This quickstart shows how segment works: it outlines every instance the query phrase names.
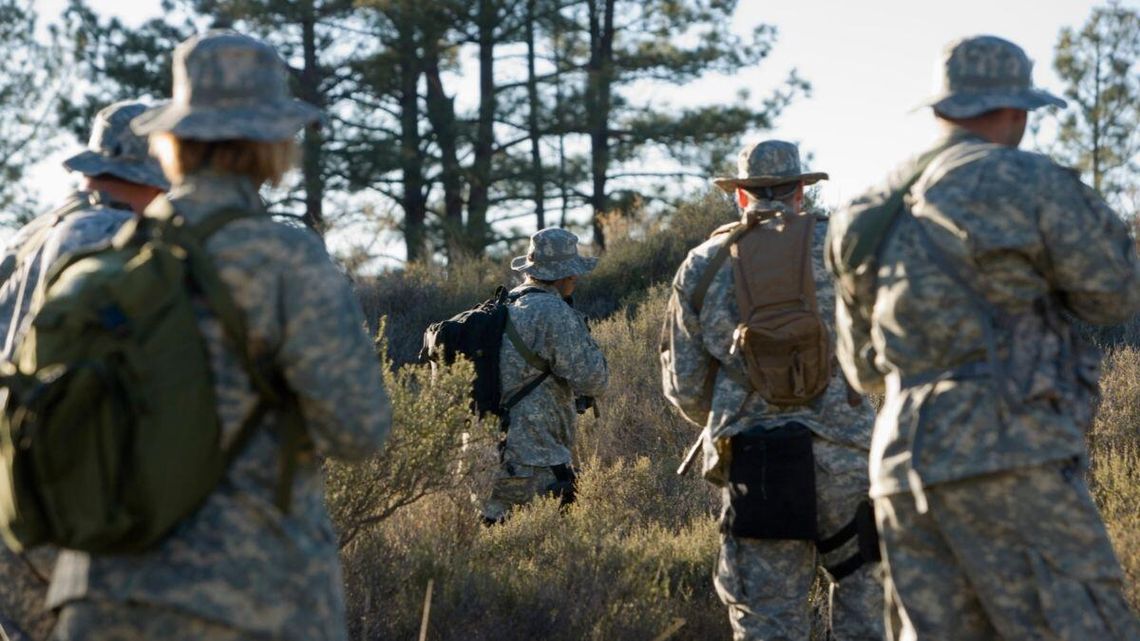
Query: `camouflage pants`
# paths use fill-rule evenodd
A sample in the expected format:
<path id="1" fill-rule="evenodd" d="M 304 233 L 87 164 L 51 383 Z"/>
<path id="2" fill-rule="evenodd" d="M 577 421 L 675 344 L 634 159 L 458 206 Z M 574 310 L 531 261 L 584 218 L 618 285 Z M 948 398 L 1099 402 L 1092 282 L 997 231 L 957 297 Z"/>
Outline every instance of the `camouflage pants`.
<path id="1" fill-rule="evenodd" d="M 63 606 L 55 629 L 50 641 L 269 641 L 270 637 L 255 635 L 170 609 L 139 604 L 95 601 L 76 601 Z"/>
<path id="2" fill-rule="evenodd" d="M 499 521 L 506 517 L 513 507 L 527 504 L 536 497 L 546 493 L 548 488 L 558 481 L 550 467 L 513 464 L 500 468 L 493 483 L 491 493 L 483 508 L 483 515 L 486 520 Z"/>
<path id="3" fill-rule="evenodd" d="M 45 608 L 47 585 L 46 578 L 50 576 L 57 552 L 53 548 L 43 547 L 26 553 L 23 559 L 0 544 L 0 629 L 13 641 L 41 641 L 47 638 L 55 622 L 55 614 Z"/>
<path id="4" fill-rule="evenodd" d="M 1055 463 L 925 488 L 929 511 L 919 515 L 909 494 L 876 499 L 876 509 L 885 562 L 889 571 L 886 589 L 893 639 L 1016 640 L 1140 640 L 1140 629 L 1122 594 L 1122 573 L 1101 520 L 1077 466 Z"/>
<path id="5" fill-rule="evenodd" d="M 853 540 L 821 559 L 813 542 L 800 540 L 764 540 L 740 538 L 725 535 L 715 577 L 715 583 L 720 600 L 727 605 L 735 641 L 808 641 L 812 632 L 812 606 L 809 599 L 821 565 L 845 560 L 856 552 L 857 546 Z M 854 516 L 858 504 L 866 498 L 869 486 L 867 452 L 815 438 L 813 443 L 816 471 L 818 522 L 821 534 L 825 537 L 837 532 Z M 883 637 L 883 590 L 878 578 L 878 566 L 867 564 L 833 587 L 831 603 L 831 627 L 836 641 L 880 641 Z"/>

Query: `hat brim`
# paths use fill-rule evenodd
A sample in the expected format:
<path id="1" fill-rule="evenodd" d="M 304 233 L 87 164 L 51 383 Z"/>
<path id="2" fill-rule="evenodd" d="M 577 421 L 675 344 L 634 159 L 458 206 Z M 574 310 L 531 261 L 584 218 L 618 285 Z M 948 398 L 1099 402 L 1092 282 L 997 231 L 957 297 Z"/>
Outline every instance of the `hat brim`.
<path id="1" fill-rule="evenodd" d="M 1011 108 L 1029 111 L 1048 106 L 1063 108 L 1067 105 L 1065 100 L 1049 92 L 1039 89 L 1027 89 L 996 92 L 956 92 L 932 96 L 915 108 L 930 107 L 937 113 L 950 118 L 970 118 L 999 108 Z"/>
<path id="2" fill-rule="evenodd" d="M 584 274 L 593 270 L 596 266 L 598 261 L 597 257 L 577 256 L 566 260 L 537 264 L 530 261 L 527 256 L 519 256 L 512 259 L 511 269 L 540 280 L 553 281 L 571 276 Z"/>
<path id="3" fill-rule="evenodd" d="M 66 159 L 62 164 L 67 169 L 90 177 L 102 175 L 109 175 L 133 183 L 155 187 L 164 191 L 169 190 L 170 184 L 156 161 L 141 162 L 115 158 L 105 156 L 91 150 L 85 150 Z"/>
<path id="4" fill-rule="evenodd" d="M 746 188 L 768 187 L 802 181 L 807 186 L 829 178 L 828 173 L 814 172 L 790 176 L 758 176 L 742 178 L 724 177 L 714 179 L 714 184 L 724 191 L 731 194 L 739 187 Z"/>
<path id="5" fill-rule="evenodd" d="M 137 134 L 169 133 L 179 138 L 206 141 L 231 140 L 275 141 L 291 139 L 302 127 L 320 120 L 320 111 L 315 107 L 298 99 L 237 107 L 211 108 L 171 103 L 148 110 L 131 121 L 131 130 Z"/>

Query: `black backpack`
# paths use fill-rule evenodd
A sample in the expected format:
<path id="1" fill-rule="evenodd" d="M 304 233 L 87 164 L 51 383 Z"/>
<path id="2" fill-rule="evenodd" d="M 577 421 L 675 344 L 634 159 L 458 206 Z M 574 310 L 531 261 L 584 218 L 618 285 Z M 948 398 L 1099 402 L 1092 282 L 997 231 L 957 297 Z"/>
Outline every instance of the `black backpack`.
<path id="1" fill-rule="evenodd" d="M 423 346 L 419 355 L 420 363 L 432 362 L 450 366 L 460 354 L 472 361 L 475 369 L 475 379 L 472 391 L 472 408 L 481 418 L 490 413 L 501 418 L 506 429 L 510 409 L 541 384 L 550 375 L 549 366 L 523 342 L 510 320 L 508 310 L 509 304 L 528 294 L 544 291 L 537 288 L 528 288 L 511 294 L 501 285 L 493 297 L 472 308 L 445 320 L 431 324 L 424 333 Z M 502 391 L 499 361 L 504 335 L 527 362 L 543 372 L 506 401 L 501 403 Z"/>

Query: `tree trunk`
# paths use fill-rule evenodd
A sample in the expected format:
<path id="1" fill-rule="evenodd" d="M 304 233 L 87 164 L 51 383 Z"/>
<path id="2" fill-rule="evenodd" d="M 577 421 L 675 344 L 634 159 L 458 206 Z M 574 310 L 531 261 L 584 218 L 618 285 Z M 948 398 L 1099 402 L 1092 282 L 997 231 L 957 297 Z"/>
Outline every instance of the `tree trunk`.
<path id="1" fill-rule="evenodd" d="M 303 221 L 307 226 L 321 234 L 326 231 L 326 223 L 323 213 L 324 178 L 321 171 L 322 165 L 323 135 L 318 122 L 305 128 L 302 143 L 302 175 L 305 194 L 305 210 Z M 319 108 L 324 108 L 320 85 L 321 75 L 317 59 L 317 47 L 315 26 L 316 18 L 312 0 L 305 0 L 301 24 L 302 30 L 303 66 L 300 77 L 300 98 Z"/>
<path id="2" fill-rule="evenodd" d="M 480 95 L 473 161 L 469 174 L 469 187 L 467 237 L 469 251 L 474 255 L 481 254 L 490 240 L 487 218 L 488 213 L 494 139 L 494 124 L 496 105 L 494 77 L 494 60 L 495 30 L 497 19 L 497 0 L 479 0 L 477 21 L 478 29 L 479 86 Z"/>
<path id="3" fill-rule="evenodd" d="M 436 143 L 440 150 L 441 170 L 440 180 L 444 191 L 444 211 L 443 224 L 448 256 L 451 260 L 464 251 L 462 238 L 463 234 L 463 215 L 462 172 L 458 159 L 454 104 L 454 99 L 445 94 L 440 71 L 438 42 L 424 42 L 424 71 L 427 88 L 427 116 L 434 132 Z"/>
<path id="4" fill-rule="evenodd" d="M 605 239 L 601 216 L 609 209 L 606 188 L 609 159 L 609 124 L 612 101 L 614 16 L 615 0 L 589 0 L 589 11 L 591 54 L 587 66 L 587 123 L 591 144 L 591 177 L 592 181 L 591 204 L 593 211 L 594 242 L 600 248 L 605 248 Z"/>
<path id="5" fill-rule="evenodd" d="M 528 75 L 527 80 L 527 89 L 529 106 L 528 123 L 529 134 L 531 141 L 531 158 L 533 189 L 537 230 L 546 228 L 545 211 L 545 178 L 541 152 L 542 133 L 539 126 L 539 113 L 540 107 L 536 74 L 535 47 L 535 10 L 536 0 L 527 0 L 526 11 L 526 34 Z"/>
<path id="6" fill-rule="evenodd" d="M 425 223 L 426 217 L 426 196 L 424 192 L 423 160 L 421 153 L 421 137 L 419 131 L 419 101 L 418 90 L 419 70 L 416 63 L 417 56 L 414 26 L 408 16 L 402 16 L 399 26 L 398 44 L 399 50 L 400 94 L 399 98 L 401 130 L 400 147 L 400 159 L 403 191 L 401 202 L 404 212 L 404 230 L 407 261 L 411 262 L 427 258 Z"/>

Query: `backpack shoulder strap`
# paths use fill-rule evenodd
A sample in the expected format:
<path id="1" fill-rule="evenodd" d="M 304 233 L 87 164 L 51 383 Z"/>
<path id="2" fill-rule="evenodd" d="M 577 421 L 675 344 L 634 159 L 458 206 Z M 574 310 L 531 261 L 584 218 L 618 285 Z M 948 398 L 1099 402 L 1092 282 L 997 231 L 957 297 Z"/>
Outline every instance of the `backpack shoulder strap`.
<path id="1" fill-rule="evenodd" d="M 882 208 L 889 213 L 884 219 L 884 227 L 877 233 L 862 234 L 856 238 L 856 242 L 850 247 L 843 263 L 848 265 L 852 264 L 852 257 L 865 256 L 879 257 L 906 204 L 906 197 L 925 173 L 928 167 L 953 144 L 945 143 L 921 155 L 906 181 L 891 193 Z"/>
<path id="2" fill-rule="evenodd" d="M 241 364 L 259 395 L 260 401 L 244 420 L 229 449 L 228 456 L 231 461 L 241 452 L 269 408 L 279 408 L 282 417 L 278 477 L 275 501 L 278 508 L 287 513 L 292 499 L 292 481 L 299 461 L 310 444 L 296 395 L 286 388 L 270 365 L 258 361 L 250 351 L 246 319 L 223 282 L 205 248 L 205 241 L 231 222 L 254 216 L 253 212 L 241 209 L 224 209 L 193 225 L 185 226 L 180 217 L 174 216 L 162 222 L 164 235 L 171 236 L 169 240 L 185 249 L 192 279 L 205 298 L 209 307 L 221 324 L 224 332 Z"/>
<path id="3" fill-rule="evenodd" d="M 698 315 L 703 307 L 704 301 L 709 289 L 719 270 L 730 255 L 732 245 L 745 233 L 752 228 L 752 224 L 739 222 L 719 228 L 712 236 L 727 234 L 727 238 L 710 260 L 692 295 L 691 303 Z"/>
<path id="4" fill-rule="evenodd" d="M 532 380 L 501 404 L 502 408 L 508 412 L 522 400 L 541 385 L 552 373 L 549 364 L 525 343 L 510 317 L 509 310 L 507 310 L 504 331 L 505 336 L 528 364 L 542 373 Z M 530 287 L 508 296 L 507 300 L 512 302 L 528 294 L 535 293 L 550 293 L 536 287 Z M 502 422 L 501 426 L 509 425 L 509 422 Z"/>

